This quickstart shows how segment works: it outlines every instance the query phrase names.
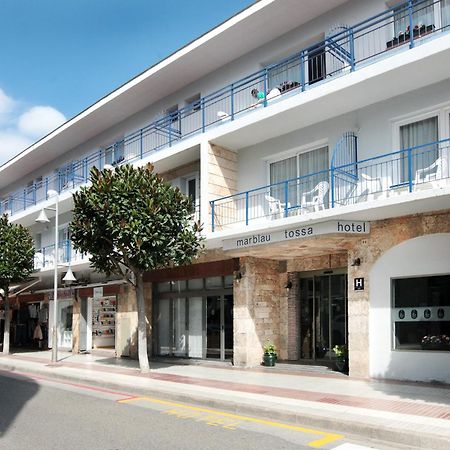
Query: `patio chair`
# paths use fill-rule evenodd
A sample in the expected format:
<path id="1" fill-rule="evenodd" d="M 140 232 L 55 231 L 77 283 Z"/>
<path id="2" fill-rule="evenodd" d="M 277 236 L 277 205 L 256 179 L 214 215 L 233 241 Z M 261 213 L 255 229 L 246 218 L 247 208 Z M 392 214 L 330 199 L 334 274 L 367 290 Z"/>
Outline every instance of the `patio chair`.
<path id="1" fill-rule="evenodd" d="M 358 183 L 357 194 L 357 202 L 374 200 L 377 196 L 383 195 L 383 185 L 381 179 L 378 177 L 371 177 L 364 173 L 360 174 L 361 179 Z"/>
<path id="2" fill-rule="evenodd" d="M 416 170 L 414 185 L 418 185 L 430 182 L 434 185 L 439 185 L 439 181 L 447 179 L 449 176 L 448 165 L 447 158 L 440 156 L 442 157 L 437 158 L 436 161 L 429 166 L 428 167 Z"/>
<path id="3" fill-rule="evenodd" d="M 301 209 L 301 213 L 309 212 L 311 207 L 314 211 L 325 210 L 325 198 L 330 188 L 330 184 L 326 181 L 321 181 L 311 190 L 302 194 Z"/>
<path id="4" fill-rule="evenodd" d="M 265 198 L 268 203 L 269 208 L 269 212 L 271 219 L 275 219 L 281 217 L 283 217 L 285 213 L 286 203 L 282 203 L 280 200 L 269 195 L 265 195 Z M 290 208 L 290 203 L 288 202 L 286 207 Z"/>

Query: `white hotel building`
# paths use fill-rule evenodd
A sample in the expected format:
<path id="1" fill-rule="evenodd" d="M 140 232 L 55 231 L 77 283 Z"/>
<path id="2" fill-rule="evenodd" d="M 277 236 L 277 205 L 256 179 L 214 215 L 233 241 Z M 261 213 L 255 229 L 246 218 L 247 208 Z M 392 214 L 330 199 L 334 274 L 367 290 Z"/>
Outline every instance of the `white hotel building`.
<path id="1" fill-rule="evenodd" d="M 61 286 L 58 303 L 59 345 L 77 352 L 113 346 L 117 356 L 135 356 L 137 316 L 134 294 L 118 281 L 90 271 L 88 257 L 72 251 L 67 226 L 71 219 L 72 193 L 88 180 L 90 167 L 128 163 L 139 165 L 151 162 L 165 178 L 195 200 L 206 238 L 206 251 L 192 266 L 147 273 L 146 295 L 149 330 L 149 351 L 152 357 L 210 358 L 248 367 L 261 364 L 263 343 L 269 338 L 278 348 L 279 360 L 301 364 L 332 365 L 334 345 L 348 345 L 350 376 L 450 382 L 450 345 L 445 342 L 450 330 L 450 0 L 385 1 L 381 0 L 260 0 L 118 88 L 0 167 L 1 212 L 10 211 L 12 222 L 27 225 L 35 239 L 39 282 L 21 291 L 15 306 L 13 346 L 26 343 L 28 323 L 36 315 L 46 329 L 53 280 L 54 227 L 34 223 L 41 209 L 55 203 L 46 193 L 53 188 L 59 192 L 59 238 L 61 277 L 70 265 L 78 281 L 69 289 Z"/>

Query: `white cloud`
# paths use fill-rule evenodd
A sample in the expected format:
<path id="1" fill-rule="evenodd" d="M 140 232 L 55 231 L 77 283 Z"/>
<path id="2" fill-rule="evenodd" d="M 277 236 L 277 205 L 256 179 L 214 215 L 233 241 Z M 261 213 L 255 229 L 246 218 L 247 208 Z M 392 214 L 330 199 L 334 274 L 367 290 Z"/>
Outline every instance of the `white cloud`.
<path id="1" fill-rule="evenodd" d="M 0 114 L 6 114 L 11 112 L 13 108 L 15 103 L 11 97 L 7 96 L 5 92 L 0 88 Z"/>
<path id="2" fill-rule="evenodd" d="M 32 144 L 33 141 L 30 139 L 17 133 L 0 131 L 0 163 L 2 164 L 10 159 Z"/>
<path id="3" fill-rule="evenodd" d="M 38 138 L 44 136 L 66 121 L 66 119 L 64 115 L 54 108 L 49 106 L 36 106 L 31 108 L 20 116 L 18 122 L 18 130 L 25 135 Z"/>
<path id="4" fill-rule="evenodd" d="M 46 135 L 66 121 L 65 116 L 56 109 L 50 106 L 26 106 L 7 95 L 4 91 L 0 89 L 0 165 L 4 163 L 39 139 Z"/>

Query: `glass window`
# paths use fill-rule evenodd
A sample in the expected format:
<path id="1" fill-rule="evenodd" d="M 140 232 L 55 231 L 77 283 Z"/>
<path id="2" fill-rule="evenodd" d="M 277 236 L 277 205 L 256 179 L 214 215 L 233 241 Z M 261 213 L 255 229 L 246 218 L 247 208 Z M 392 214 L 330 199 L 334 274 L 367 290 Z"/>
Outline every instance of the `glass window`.
<path id="1" fill-rule="evenodd" d="M 437 116 L 404 125 L 400 127 L 400 143 L 401 149 L 416 148 L 411 151 L 412 178 L 415 179 L 417 170 L 426 168 L 432 165 L 438 159 L 438 144 L 435 143 L 439 140 L 438 121 L 438 117 Z M 403 152 L 401 162 L 401 182 L 409 181 L 409 175 L 408 152 Z"/>
<path id="2" fill-rule="evenodd" d="M 222 288 L 223 284 L 222 277 L 220 276 L 215 276 L 217 277 L 212 277 L 206 278 L 206 289 L 217 289 Z"/>
<path id="3" fill-rule="evenodd" d="M 393 301 L 394 343 L 394 349 L 429 350 L 441 350 L 450 351 L 450 275 L 434 276 L 398 279 L 392 281 Z"/>
<path id="4" fill-rule="evenodd" d="M 165 292 L 170 292 L 171 288 L 171 282 L 161 282 L 163 283 L 158 283 L 157 288 L 158 292 L 164 293 Z"/>
<path id="5" fill-rule="evenodd" d="M 284 159 L 270 164 L 270 184 L 280 183 L 287 180 L 300 179 L 288 183 L 288 200 L 291 208 L 299 205 L 303 193 L 311 191 L 320 182 L 328 179 L 327 173 L 317 173 L 328 170 L 328 146 L 301 153 L 296 156 Z M 284 203 L 286 195 L 286 186 L 284 183 L 271 187 L 270 194 L 272 197 Z"/>
<path id="6" fill-rule="evenodd" d="M 413 25 L 418 30 L 416 35 L 420 36 L 422 34 L 431 32 L 434 28 L 434 0 L 414 0 Z M 395 37 L 399 38 L 399 42 L 408 40 L 410 38 L 409 31 L 410 24 L 408 8 L 403 4 L 394 13 L 394 31 Z"/>
<path id="7" fill-rule="evenodd" d="M 203 279 L 201 278 L 199 279 L 194 279 L 188 280 L 188 289 L 191 290 L 199 290 L 203 289 Z"/>
<path id="8" fill-rule="evenodd" d="M 444 29 L 448 29 L 450 25 L 450 0 L 441 0 L 441 20 L 442 28 Z"/>
<path id="9" fill-rule="evenodd" d="M 224 279 L 225 288 L 228 288 L 233 287 L 234 277 L 233 275 L 227 275 L 229 276 L 225 276 Z"/>

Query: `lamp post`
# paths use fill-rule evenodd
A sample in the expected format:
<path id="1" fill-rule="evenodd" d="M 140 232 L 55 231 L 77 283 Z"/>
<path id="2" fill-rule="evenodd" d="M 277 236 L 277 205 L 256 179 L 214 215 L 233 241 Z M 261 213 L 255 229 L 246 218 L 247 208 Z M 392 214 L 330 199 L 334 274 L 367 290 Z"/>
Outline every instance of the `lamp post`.
<path id="1" fill-rule="evenodd" d="M 57 293 L 58 285 L 58 266 L 59 252 L 58 246 L 59 210 L 59 195 L 57 191 L 53 190 L 48 190 L 48 198 L 55 197 L 55 208 L 43 208 L 39 216 L 35 221 L 39 223 L 49 223 L 50 221 L 46 215 L 45 210 L 55 211 L 55 239 L 54 262 L 54 294 L 53 313 L 52 346 L 52 356 L 51 361 L 56 364 L 57 360 L 57 345 L 58 347 L 57 338 L 57 301 L 58 291 Z"/>

